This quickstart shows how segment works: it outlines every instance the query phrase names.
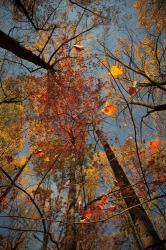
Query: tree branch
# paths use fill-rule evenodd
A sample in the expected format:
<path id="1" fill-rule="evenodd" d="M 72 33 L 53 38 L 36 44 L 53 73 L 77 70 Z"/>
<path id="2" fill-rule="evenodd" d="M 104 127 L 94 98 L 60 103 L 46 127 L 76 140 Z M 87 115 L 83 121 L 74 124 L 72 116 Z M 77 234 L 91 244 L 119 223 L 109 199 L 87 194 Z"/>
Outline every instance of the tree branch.
<path id="1" fill-rule="evenodd" d="M 128 103 L 131 104 L 141 106 L 152 109 L 154 111 L 152 112 L 158 111 L 162 111 L 166 110 L 166 104 L 164 104 L 153 106 L 143 103 L 137 102 L 132 102 Z"/>
<path id="2" fill-rule="evenodd" d="M 0 30 L 0 47 L 11 52 L 17 56 L 18 57 L 28 61 L 43 68 L 47 70 L 51 70 L 55 71 L 53 68 L 53 66 L 49 65 L 50 64 L 46 62 L 38 56 L 33 53 L 29 50 L 25 48 L 17 41 L 13 38 L 12 38 L 4 33 L 4 32 Z"/>

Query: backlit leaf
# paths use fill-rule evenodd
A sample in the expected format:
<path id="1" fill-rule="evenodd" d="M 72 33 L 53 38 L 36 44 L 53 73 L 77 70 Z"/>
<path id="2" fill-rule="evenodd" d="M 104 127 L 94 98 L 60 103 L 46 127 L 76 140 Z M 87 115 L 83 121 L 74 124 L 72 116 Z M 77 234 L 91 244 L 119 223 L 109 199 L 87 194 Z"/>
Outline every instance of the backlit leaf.
<path id="1" fill-rule="evenodd" d="M 115 77 L 117 77 L 123 74 L 123 68 L 116 66 L 112 66 L 111 69 L 111 74 Z"/>
<path id="2" fill-rule="evenodd" d="M 82 45 L 76 44 L 73 46 L 74 48 L 77 52 L 80 52 L 85 49 L 84 48 Z"/>
<path id="3" fill-rule="evenodd" d="M 117 112 L 117 107 L 113 104 L 111 104 L 111 103 L 107 101 L 104 108 L 103 107 L 102 112 L 106 115 L 111 115 L 116 112 Z"/>
<path id="4" fill-rule="evenodd" d="M 150 141 L 149 144 L 149 148 L 150 150 L 154 150 L 158 148 L 161 144 L 161 142 L 157 140 L 152 140 L 154 141 Z"/>

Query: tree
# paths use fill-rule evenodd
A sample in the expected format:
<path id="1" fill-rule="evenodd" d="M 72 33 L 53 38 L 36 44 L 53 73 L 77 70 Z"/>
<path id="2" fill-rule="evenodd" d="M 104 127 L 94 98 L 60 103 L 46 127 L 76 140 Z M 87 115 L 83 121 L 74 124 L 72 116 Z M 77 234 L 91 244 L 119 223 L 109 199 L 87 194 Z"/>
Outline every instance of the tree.
<path id="1" fill-rule="evenodd" d="M 161 9 L 161 23 L 150 25 L 141 8 L 141 2 L 145 9 L 149 9 L 149 14 L 158 17 L 158 3 L 151 4 L 141 1 L 135 5 L 147 31 L 145 37 L 136 30 L 136 22 L 124 17 L 134 3 L 105 1 L 59 1 L 9 0 L 1 2 L 4 24 L 2 28 L 0 41 L 1 51 L 1 71 L 0 102 L 2 137 L 2 147 L 11 144 L 4 153 L 2 148 L 1 176 L 2 182 L 1 192 L 0 215 L 5 223 L 1 223 L 0 228 L 6 230 L 6 235 L 2 234 L 2 247 L 8 249 L 23 249 L 27 247 L 36 249 L 61 249 L 72 250 L 105 249 L 165 249 L 164 223 L 160 226 L 165 220 L 165 171 L 164 150 L 165 146 L 163 125 L 158 126 L 159 117 L 164 120 L 165 104 L 164 100 L 165 86 L 163 19 Z M 115 35 L 120 36 L 118 41 L 113 39 L 113 28 L 120 32 Z M 124 30 L 125 25 L 135 28 L 136 35 L 128 29 Z M 11 18 L 5 26 L 5 14 Z M 121 37 L 127 30 L 127 36 Z M 17 133 L 18 140 L 14 139 Z"/>
<path id="2" fill-rule="evenodd" d="M 144 248 L 151 248 L 155 247 L 155 249 L 165 249 L 165 248 L 154 228 L 148 216 L 142 206 L 139 206 L 140 202 L 131 185 L 124 173 L 123 170 L 116 159 L 115 155 L 114 154 L 106 140 L 101 130 L 97 129 L 96 132 L 101 143 L 104 149 L 111 166 L 112 169 L 121 191 L 121 193 L 125 201 L 128 208 L 132 208 L 129 211 L 129 212 L 138 232 L 142 242 Z M 127 193 L 131 194 L 129 195 L 131 196 L 126 196 Z"/>

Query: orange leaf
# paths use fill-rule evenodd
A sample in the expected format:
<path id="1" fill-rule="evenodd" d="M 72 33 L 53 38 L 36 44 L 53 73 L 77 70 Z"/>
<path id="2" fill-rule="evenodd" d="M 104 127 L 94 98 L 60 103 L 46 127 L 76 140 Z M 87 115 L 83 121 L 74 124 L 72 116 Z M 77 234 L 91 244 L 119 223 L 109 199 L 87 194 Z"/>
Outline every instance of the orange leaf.
<path id="1" fill-rule="evenodd" d="M 149 142 L 149 148 L 150 150 L 154 150 L 158 148 L 161 144 L 161 142 L 156 140 Z"/>
<path id="2" fill-rule="evenodd" d="M 50 160 L 50 158 L 48 156 L 44 158 L 44 161 L 49 162 Z"/>
<path id="3" fill-rule="evenodd" d="M 89 222 L 89 218 L 87 217 L 83 217 L 81 218 L 80 219 L 81 224 L 82 223 Z"/>
<path id="4" fill-rule="evenodd" d="M 116 112 L 117 112 L 117 107 L 113 104 L 111 104 L 107 101 L 104 108 L 102 110 L 103 113 L 107 115 L 111 115 Z"/>
<path id="5" fill-rule="evenodd" d="M 109 203 L 107 197 L 108 199 L 108 195 L 104 194 L 103 195 L 100 201 L 101 204 L 108 204 Z"/>

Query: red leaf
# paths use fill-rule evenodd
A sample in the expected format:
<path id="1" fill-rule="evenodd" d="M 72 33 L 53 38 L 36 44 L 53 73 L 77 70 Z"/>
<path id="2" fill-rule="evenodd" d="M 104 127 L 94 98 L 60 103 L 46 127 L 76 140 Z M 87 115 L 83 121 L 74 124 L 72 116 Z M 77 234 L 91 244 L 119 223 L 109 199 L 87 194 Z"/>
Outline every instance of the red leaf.
<path id="1" fill-rule="evenodd" d="M 97 216 L 98 215 L 98 211 L 94 210 L 98 208 L 101 209 L 98 205 L 97 207 L 94 207 L 96 208 L 92 210 L 89 208 L 87 208 L 85 212 L 85 216 L 89 218 L 92 216 Z"/>
<path id="2" fill-rule="evenodd" d="M 87 208 L 85 212 L 86 217 L 87 216 L 91 216 L 92 214 L 91 209 L 89 208 Z"/>
<path id="3" fill-rule="evenodd" d="M 101 205 L 102 204 L 108 204 L 109 203 L 107 197 L 108 199 L 108 195 L 107 194 L 103 194 L 101 200 L 99 201 Z"/>
<path id="4" fill-rule="evenodd" d="M 132 95 L 136 94 L 136 88 L 134 87 L 129 87 L 128 92 L 131 96 Z"/>
<path id="5" fill-rule="evenodd" d="M 142 190 L 141 189 L 138 193 L 138 196 L 141 197 L 145 197 L 145 192 Z"/>
<path id="6" fill-rule="evenodd" d="M 151 167 L 155 165 L 155 159 L 150 159 L 152 160 L 148 161 L 148 167 Z"/>
<path id="7" fill-rule="evenodd" d="M 161 184 L 165 182 L 166 182 L 166 176 L 162 175 L 159 175 L 155 181 L 156 184 Z"/>
<path id="8" fill-rule="evenodd" d="M 44 154 L 42 150 L 40 149 L 36 151 L 35 154 L 36 157 L 42 157 Z"/>
<path id="9" fill-rule="evenodd" d="M 108 208 L 107 207 L 107 211 L 108 211 L 112 212 L 116 210 L 116 206 L 113 205 L 111 206 Z"/>
<path id="10" fill-rule="evenodd" d="M 5 197 L 4 197 L 1 202 L 1 203 L 5 204 L 9 202 L 9 198 Z"/>

